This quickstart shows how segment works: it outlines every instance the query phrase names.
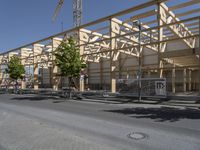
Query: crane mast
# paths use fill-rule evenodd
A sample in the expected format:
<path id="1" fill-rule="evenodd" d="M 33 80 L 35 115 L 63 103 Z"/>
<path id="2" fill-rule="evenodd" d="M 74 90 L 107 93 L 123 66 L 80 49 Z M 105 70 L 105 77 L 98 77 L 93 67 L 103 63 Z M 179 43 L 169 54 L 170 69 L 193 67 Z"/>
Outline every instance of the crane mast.
<path id="1" fill-rule="evenodd" d="M 74 27 L 80 26 L 82 21 L 82 0 L 73 0 L 73 23 Z M 60 10 L 64 3 L 64 0 L 59 0 L 58 4 L 54 12 L 52 19 L 52 21 L 56 21 L 55 20 Z"/>
<path id="2" fill-rule="evenodd" d="M 73 0 L 73 23 L 74 27 L 77 27 L 81 25 L 82 19 L 82 0 Z"/>

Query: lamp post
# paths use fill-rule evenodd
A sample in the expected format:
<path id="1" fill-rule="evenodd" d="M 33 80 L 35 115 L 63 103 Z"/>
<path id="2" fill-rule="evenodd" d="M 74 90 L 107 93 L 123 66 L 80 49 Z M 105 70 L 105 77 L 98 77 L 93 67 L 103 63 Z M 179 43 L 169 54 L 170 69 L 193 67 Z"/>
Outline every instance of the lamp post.
<path id="1" fill-rule="evenodd" d="M 140 20 L 136 20 L 134 21 L 133 22 L 133 26 L 137 26 L 138 30 L 139 30 L 138 41 L 138 47 L 139 51 L 138 60 L 138 100 L 140 103 L 141 99 L 141 71 L 142 73 L 141 67 L 141 63 L 142 65 L 141 60 L 141 24 Z"/>

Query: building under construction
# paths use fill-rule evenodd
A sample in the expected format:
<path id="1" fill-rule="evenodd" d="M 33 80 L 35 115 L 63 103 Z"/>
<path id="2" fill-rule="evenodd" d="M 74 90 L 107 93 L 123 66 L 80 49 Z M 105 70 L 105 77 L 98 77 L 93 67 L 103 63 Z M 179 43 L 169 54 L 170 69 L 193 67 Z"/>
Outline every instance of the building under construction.
<path id="1" fill-rule="evenodd" d="M 26 74 L 34 78 L 22 82 L 22 88 L 27 88 L 32 81 L 32 87 L 35 91 L 41 88 L 51 88 L 57 90 L 62 87 L 63 82 L 57 74 L 59 70 L 54 62 L 55 58 L 52 54 L 62 41 L 72 36 L 76 37 L 77 45 L 80 49 L 80 53 L 87 66 L 83 74 L 88 75 L 84 80 L 80 78 L 79 86 L 79 90 L 83 91 L 87 89 L 96 90 L 109 90 L 114 93 L 118 90 L 118 79 L 133 80 L 138 79 L 138 75 L 141 79 L 166 78 L 166 88 L 168 93 L 184 92 L 188 92 L 192 91 L 200 94 L 200 37 L 200 0 L 183 0 L 175 5 L 173 5 L 173 1 L 161 0 L 156 1 L 150 1 L 100 19 L 37 41 L 0 54 L 1 72 L 0 81 L 1 87 L 4 87 L 8 80 L 4 71 L 9 60 L 14 55 L 18 55 L 26 69 Z"/>

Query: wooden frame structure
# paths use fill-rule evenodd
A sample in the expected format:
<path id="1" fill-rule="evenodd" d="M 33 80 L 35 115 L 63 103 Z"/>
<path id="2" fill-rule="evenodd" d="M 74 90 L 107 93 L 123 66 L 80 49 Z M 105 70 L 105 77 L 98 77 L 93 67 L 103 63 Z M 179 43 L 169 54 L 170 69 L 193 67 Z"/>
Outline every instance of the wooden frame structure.
<path id="1" fill-rule="evenodd" d="M 142 55 L 142 65 L 143 77 L 164 77 L 169 76 L 169 88 L 172 93 L 176 92 L 176 87 L 177 77 L 180 75 L 182 87 L 182 91 L 198 90 L 200 95 L 200 37 L 200 16 L 198 15 L 200 8 L 199 9 L 200 0 L 183 0 L 182 3 L 169 7 L 167 6 L 168 2 L 167 0 L 154 0 L 145 3 L 117 13 L 80 26 L 51 36 L 6 52 L 0 54 L 1 78 L 2 78 L 3 71 L 2 66 L 6 65 L 12 55 L 20 55 L 23 65 L 28 66 L 32 65 L 34 69 L 34 89 L 37 90 L 39 86 L 38 75 L 39 69 L 38 71 L 39 65 L 50 70 L 49 82 L 54 90 L 58 90 L 59 82 L 58 73 L 58 69 L 54 62 L 55 57 L 51 54 L 58 46 L 62 40 L 66 40 L 70 36 L 74 36 L 77 41 L 77 45 L 80 49 L 80 53 L 85 62 L 88 64 L 87 73 L 89 77 L 89 83 L 96 82 L 97 80 L 91 78 L 98 75 L 98 83 L 101 87 L 105 81 L 109 85 L 112 92 L 116 92 L 116 79 L 123 78 L 130 76 L 134 78 L 137 73 L 138 65 L 138 57 Z M 185 9 L 187 6 L 193 8 L 194 5 L 198 7 L 185 12 L 175 14 L 176 10 Z M 140 32 L 136 26 L 132 25 L 134 20 L 140 20 L 142 28 Z M 84 82 L 80 82 L 80 90 L 84 91 Z M 141 34 L 141 41 L 139 44 L 139 31 Z"/>

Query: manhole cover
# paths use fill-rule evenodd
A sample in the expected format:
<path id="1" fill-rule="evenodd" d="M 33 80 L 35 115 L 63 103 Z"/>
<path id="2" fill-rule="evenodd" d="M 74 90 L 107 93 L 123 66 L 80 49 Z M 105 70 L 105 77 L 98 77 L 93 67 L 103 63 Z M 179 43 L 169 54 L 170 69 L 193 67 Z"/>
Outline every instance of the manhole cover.
<path id="1" fill-rule="evenodd" d="M 139 140 L 144 139 L 148 137 L 146 134 L 139 132 L 131 132 L 133 133 L 129 133 L 128 136 L 127 134 L 128 138 L 136 140 Z"/>

